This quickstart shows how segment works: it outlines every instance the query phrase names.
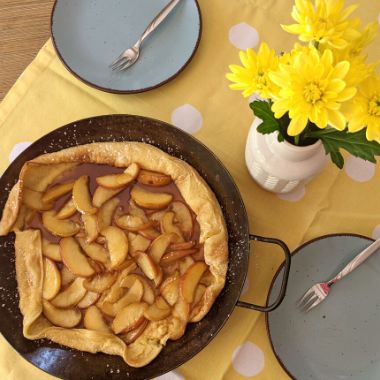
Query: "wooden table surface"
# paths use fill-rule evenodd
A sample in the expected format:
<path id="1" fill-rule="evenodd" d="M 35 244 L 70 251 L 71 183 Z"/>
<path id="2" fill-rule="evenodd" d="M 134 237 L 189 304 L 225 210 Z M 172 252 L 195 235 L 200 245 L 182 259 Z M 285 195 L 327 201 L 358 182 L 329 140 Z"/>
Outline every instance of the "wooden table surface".
<path id="1" fill-rule="evenodd" d="M 50 13 L 55 0 L 0 0 L 0 102 L 22 72 L 35 56 L 39 50 L 49 37 L 50 33 Z"/>

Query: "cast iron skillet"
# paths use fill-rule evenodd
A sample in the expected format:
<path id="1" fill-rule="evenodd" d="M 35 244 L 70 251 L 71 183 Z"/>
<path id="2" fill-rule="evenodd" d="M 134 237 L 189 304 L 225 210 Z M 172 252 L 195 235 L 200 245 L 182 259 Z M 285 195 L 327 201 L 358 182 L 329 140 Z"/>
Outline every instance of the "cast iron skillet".
<path id="1" fill-rule="evenodd" d="M 144 117 L 129 115 L 107 115 L 81 120 L 67 125 L 55 130 L 38 140 L 23 152 L 9 167 L 0 179 L 0 188 L 5 189 L 0 195 L 0 211 L 4 207 L 9 191 L 17 180 L 21 168 L 24 162 L 44 153 L 56 151 L 69 147 L 93 142 L 110 141 L 139 141 L 149 143 L 176 157 L 183 159 L 193 166 L 207 182 L 216 195 L 221 206 L 227 225 L 229 237 L 229 265 L 226 285 L 210 311 L 202 321 L 188 325 L 185 335 L 179 341 L 169 341 L 158 357 L 147 366 L 137 369 L 127 366 L 120 357 L 101 354 L 91 354 L 70 349 L 45 340 L 31 341 L 24 338 L 22 332 L 22 318 L 18 306 L 18 297 L 14 261 L 14 233 L 0 239 L 0 305 L 6 305 L 0 308 L 0 331 L 12 346 L 25 358 L 39 368 L 51 374 L 64 379 L 89 379 L 98 380 L 106 378 L 113 380 L 131 378 L 135 380 L 152 378 L 167 372 L 186 362 L 205 347 L 225 324 L 236 305 L 266 312 L 271 311 L 279 305 L 284 297 L 290 266 L 290 254 L 286 244 L 279 240 L 250 235 L 246 211 L 238 190 L 231 176 L 219 160 L 201 143 L 186 133 L 166 123 Z M 269 307 L 253 305 L 239 300 L 247 273 L 250 249 L 249 240 L 258 240 L 280 245 L 285 253 L 285 273 L 279 298 Z"/>

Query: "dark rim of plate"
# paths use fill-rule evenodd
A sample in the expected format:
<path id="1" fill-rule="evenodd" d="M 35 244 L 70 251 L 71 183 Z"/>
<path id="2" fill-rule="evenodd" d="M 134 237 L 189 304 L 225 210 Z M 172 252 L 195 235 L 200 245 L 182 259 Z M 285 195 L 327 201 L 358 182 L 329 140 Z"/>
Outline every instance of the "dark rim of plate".
<path id="1" fill-rule="evenodd" d="M 310 240 L 302 244 L 298 247 L 292 252 L 292 256 L 293 256 L 303 250 L 307 246 L 317 241 L 332 237 L 346 236 L 349 237 L 355 237 L 363 239 L 370 241 L 374 241 L 374 239 L 363 235 L 351 233 L 336 233 L 334 234 L 326 234 Z M 269 321 L 269 314 L 265 312 L 265 321 L 266 329 L 272 350 L 275 356 L 282 368 L 291 379 L 296 380 L 300 380 L 295 377 L 286 366 L 280 357 L 275 348 L 272 338 Z M 267 303 L 268 305 L 273 288 L 275 282 L 282 270 L 284 265 L 281 264 L 274 276 L 270 285 L 267 297 Z"/>
<path id="2" fill-rule="evenodd" d="M 105 92 L 117 94 L 133 94 L 145 92 L 158 88 L 174 79 L 186 68 L 193 58 L 197 50 L 200 43 L 203 27 L 201 10 L 199 5 L 198 0 L 193 0 L 195 3 L 198 11 L 199 17 L 199 29 L 198 38 L 191 54 L 187 60 L 184 64 L 179 70 L 169 77 L 163 81 L 153 86 L 148 87 L 134 90 L 119 90 L 100 86 L 87 80 L 81 76 L 75 71 L 70 67 L 61 54 L 56 41 L 54 33 L 53 24 L 54 24 L 53 20 L 56 7 L 59 0 L 55 0 L 52 10 L 50 18 L 50 24 L 51 36 L 54 48 L 60 60 L 69 72 L 82 82 L 92 87 Z"/>

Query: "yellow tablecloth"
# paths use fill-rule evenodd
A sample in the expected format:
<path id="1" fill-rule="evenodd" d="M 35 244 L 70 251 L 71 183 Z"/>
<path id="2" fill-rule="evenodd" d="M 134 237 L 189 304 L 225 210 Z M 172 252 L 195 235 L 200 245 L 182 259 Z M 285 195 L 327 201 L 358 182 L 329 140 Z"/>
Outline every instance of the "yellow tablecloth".
<path id="1" fill-rule="evenodd" d="M 250 178 L 244 163 L 244 150 L 247 133 L 253 118 L 246 101 L 238 94 L 229 90 L 224 75 L 229 64 L 238 62 L 238 48 L 253 46 L 260 41 L 266 41 L 278 51 L 288 48 L 295 38 L 281 31 L 279 23 L 290 23 L 291 0 L 200 0 L 204 29 L 199 49 L 189 67 L 174 80 L 158 89 L 142 94 L 124 96 L 104 93 L 86 86 L 73 77 L 61 64 L 49 40 L 26 70 L 0 105 L 0 174 L 4 171 L 14 157 L 31 142 L 52 130 L 74 120 L 102 114 L 121 113 L 139 114 L 171 122 L 191 132 L 217 154 L 232 174 L 242 194 L 249 214 L 251 231 L 262 235 L 280 237 L 293 249 L 302 242 L 323 234 L 341 232 L 353 232 L 376 237 L 380 236 L 380 203 L 377 198 L 380 184 L 380 171 L 372 164 L 347 156 L 345 170 L 339 171 L 331 164 L 314 180 L 292 194 L 280 197 L 262 190 Z M 200 354 L 174 372 L 161 379 L 217 380 L 222 379 L 288 379 L 271 350 L 266 331 L 264 314 L 236 308 L 223 330 Z M 254 243 L 246 288 L 242 299 L 257 302 L 264 302 L 270 282 L 281 260 L 281 254 L 277 249 Z M 53 379 L 27 362 L 0 337 L 0 379 L 39 380 Z M 358 15 L 366 22 L 380 19 L 380 3 L 372 0 L 361 0 Z M 380 39 L 378 36 L 369 55 L 371 59 L 380 58 Z"/>

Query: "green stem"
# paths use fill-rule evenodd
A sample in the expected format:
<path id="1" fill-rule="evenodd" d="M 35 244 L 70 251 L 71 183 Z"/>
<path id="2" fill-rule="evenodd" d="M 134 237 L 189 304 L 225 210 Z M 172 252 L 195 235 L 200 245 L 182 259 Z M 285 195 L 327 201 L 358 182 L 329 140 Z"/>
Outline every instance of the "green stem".
<path id="1" fill-rule="evenodd" d="M 299 145 L 300 135 L 296 135 L 294 138 L 295 145 L 299 146 L 297 145 Z"/>

